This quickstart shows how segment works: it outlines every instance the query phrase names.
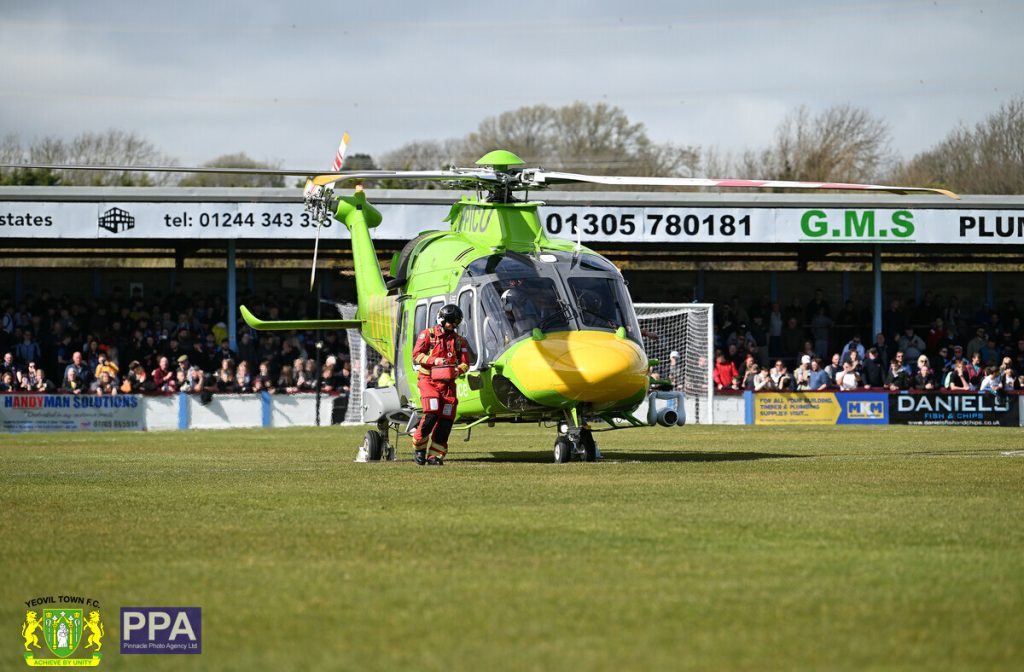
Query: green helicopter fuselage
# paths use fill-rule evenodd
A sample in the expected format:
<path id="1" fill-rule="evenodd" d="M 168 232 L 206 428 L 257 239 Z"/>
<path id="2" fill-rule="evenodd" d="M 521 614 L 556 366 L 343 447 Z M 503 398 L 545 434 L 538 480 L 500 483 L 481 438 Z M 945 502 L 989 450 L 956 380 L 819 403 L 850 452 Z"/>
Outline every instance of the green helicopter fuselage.
<path id="1" fill-rule="evenodd" d="M 454 204 L 446 220 L 449 230 L 423 232 L 392 259 L 391 280 L 385 283 L 368 231 L 381 223 L 380 214 L 359 191 L 340 199 L 335 215 L 351 232 L 356 275 L 358 309 L 356 314 L 364 340 L 394 366 L 399 395 L 410 404 L 419 405 L 418 373 L 410 354 L 419 331 L 434 324 L 438 309 L 449 302 L 460 306 L 465 318 L 459 330 L 470 344 L 471 370 L 457 381 L 458 420 L 465 423 L 481 420 L 506 421 L 561 418 L 567 410 L 612 416 L 631 412 L 643 399 L 648 386 L 648 364 L 632 303 L 620 272 L 607 259 L 571 241 L 548 238 L 538 215 L 539 202 L 497 202 L 467 197 Z"/>

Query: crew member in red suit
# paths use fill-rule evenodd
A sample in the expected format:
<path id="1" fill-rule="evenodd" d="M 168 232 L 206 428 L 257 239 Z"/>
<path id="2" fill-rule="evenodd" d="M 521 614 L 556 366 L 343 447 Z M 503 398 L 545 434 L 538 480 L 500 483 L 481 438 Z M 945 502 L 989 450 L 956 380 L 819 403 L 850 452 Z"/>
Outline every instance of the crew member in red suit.
<path id="1" fill-rule="evenodd" d="M 469 370 L 469 351 L 466 339 L 460 336 L 456 331 L 463 318 L 462 310 L 456 305 L 449 304 L 442 307 L 437 314 L 437 325 L 423 330 L 418 336 L 412 352 L 413 362 L 418 366 L 419 376 L 418 383 L 423 411 L 423 416 L 413 435 L 414 459 L 417 464 L 440 466 L 447 452 L 448 439 L 457 409 L 456 378 Z"/>

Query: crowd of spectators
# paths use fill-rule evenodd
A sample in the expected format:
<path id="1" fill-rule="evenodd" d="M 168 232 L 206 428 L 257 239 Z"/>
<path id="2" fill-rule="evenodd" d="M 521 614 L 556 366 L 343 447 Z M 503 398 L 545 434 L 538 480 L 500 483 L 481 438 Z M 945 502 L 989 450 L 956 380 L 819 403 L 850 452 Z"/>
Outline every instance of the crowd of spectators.
<path id="1" fill-rule="evenodd" d="M 65 392 L 73 394 L 298 392 L 320 389 L 329 393 L 348 394 L 351 383 L 352 365 L 344 332 L 323 332 L 319 356 L 313 332 L 254 332 L 236 315 L 237 351 L 229 347 L 226 304 L 222 295 L 175 291 L 145 298 L 116 291 L 103 301 L 88 301 L 67 295 L 53 296 L 47 289 L 18 303 L 0 296 L 0 391 Z M 715 306 L 715 344 L 714 385 L 717 390 L 808 390 L 882 388 L 893 390 L 1016 390 L 1024 386 L 1024 327 L 1013 299 L 998 307 L 981 306 L 972 312 L 952 296 L 947 301 L 926 292 L 919 303 L 893 297 L 882 317 L 882 331 L 870 338 L 871 308 L 848 301 L 835 312 L 821 289 L 809 301 L 773 302 L 766 296 L 746 306 L 739 296 Z M 316 312 L 311 300 L 270 295 L 245 298 L 245 303 L 269 319 L 304 318 Z M 368 368 L 367 386 L 394 384 L 394 377 L 386 360 Z M 669 379 L 678 384 L 685 371 L 675 351 L 667 369 Z"/>
<path id="2" fill-rule="evenodd" d="M 728 304 L 716 305 L 714 384 L 716 391 L 743 390 L 807 391 L 876 388 L 894 391 L 917 390 L 946 390 L 998 392 L 1024 388 L 1024 327 L 1014 299 L 997 308 L 983 305 L 971 312 L 953 295 L 947 301 L 926 291 L 920 303 L 893 297 L 882 315 L 882 331 L 872 336 L 870 308 L 848 301 L 835 313 L 820 288 L 805 306 L 796 300 L 785 307 L 764 297 L 748 307 L 736 296 Z"/>
<path id="3" fill-rule="evenodd" d="M 53 296 L 46 290 L 19 303 L 0 297 L 0 392 L 64 392 L 72 394 L 171 393 L 180 391 L 194 393 L 298 392 L 320 390 L 330 393 L 347 394 L 352 376 L 346 334 L 337 332 L 322 333 L 319 366 L 314 332 L 254 332 L 237 317 L 237 351 L 229 347 L 226 307 L 223 296 L 184 293 L 180 289 L 149 300 L 116 292 L 106 301 L 87 301 L 66 295 Z M 255 312 L 277 320 L 282 314 L 301 319 L 314 311 L 304 300 L 270 296 L 245 298 Z M 379 377 L 385 368 L 379 365 L 372 372 Z"/>

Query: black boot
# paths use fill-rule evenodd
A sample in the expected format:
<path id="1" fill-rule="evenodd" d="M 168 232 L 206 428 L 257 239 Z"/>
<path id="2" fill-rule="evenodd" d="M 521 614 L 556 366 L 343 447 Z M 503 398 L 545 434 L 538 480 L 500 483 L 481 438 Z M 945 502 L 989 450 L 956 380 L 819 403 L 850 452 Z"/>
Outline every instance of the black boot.
<path id="1" fill-rule="evenodd" d="M 441 456 L 432 456 L 426 459 L 426 464 L 430 466 L 443 466 L 443 460 Z"/>
<path id="2" fill-rule="evenodd" d="M 426 450 L 416 450 L 414 453 L 414 462 L 418 465 L 422 466 L 427 464 L 426 454 Z"/>

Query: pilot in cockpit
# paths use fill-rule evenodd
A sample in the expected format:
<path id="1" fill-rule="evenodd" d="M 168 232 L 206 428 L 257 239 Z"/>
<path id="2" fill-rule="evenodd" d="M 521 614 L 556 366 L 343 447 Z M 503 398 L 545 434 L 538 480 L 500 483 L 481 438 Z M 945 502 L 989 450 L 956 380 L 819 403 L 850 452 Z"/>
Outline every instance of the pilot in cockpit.
<path id="1" fill-rule="evenodd" d="M 587 326 L 602 328 L 616 328 L 617 326 L 614 321 L 607 316 L 605 309 L 604 302 L 599 294 L 592 290 L 586 289 L 581 291 L 577 295 L 577 305 L 581 314 L 583 323 Z"/>
<path id="2" fill-rule="evenodd" d="M 503 310 L 516 332 L 520 334 L 530 332 L 539 325 L 540 319 L 523 283 L 521 280 L 512 280 L 509 287 L 500 296 Z"/>

